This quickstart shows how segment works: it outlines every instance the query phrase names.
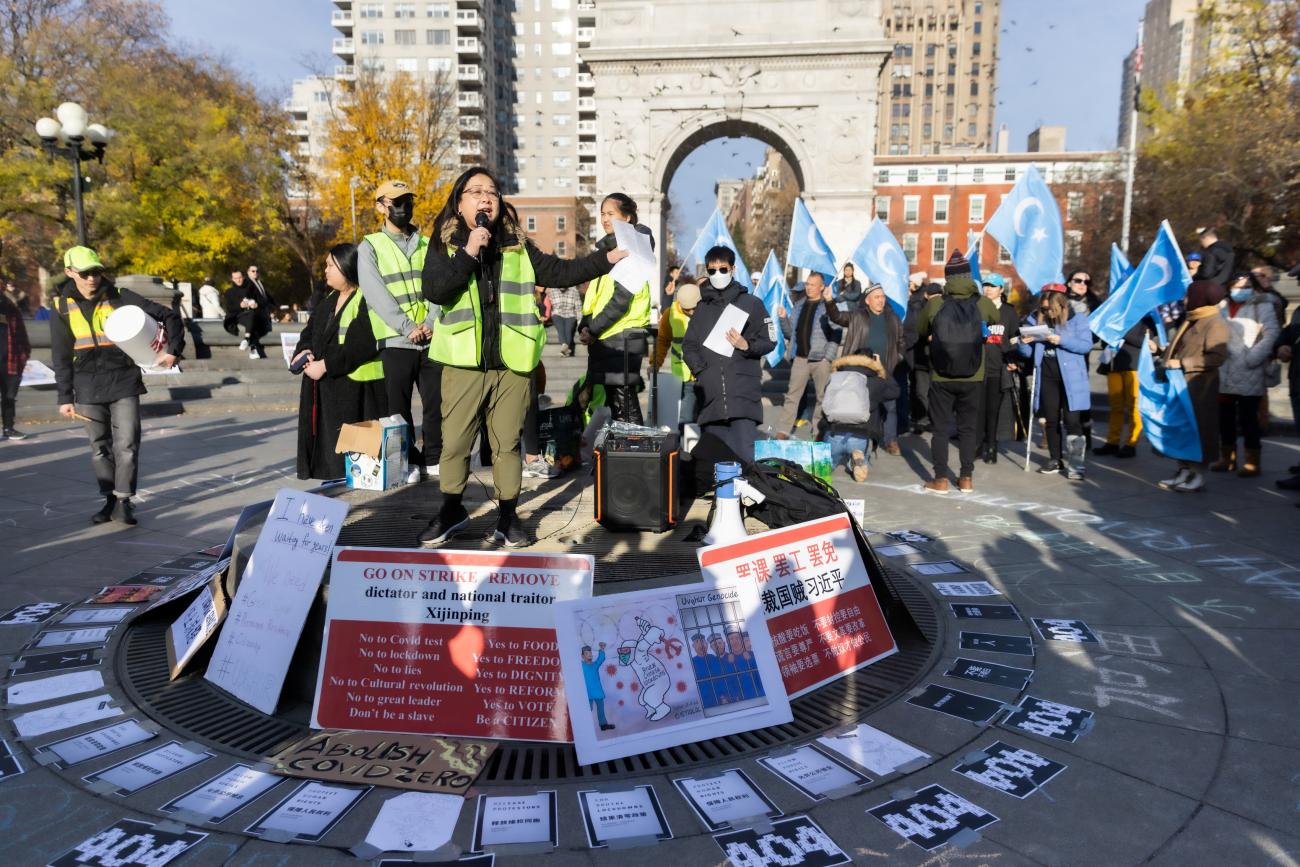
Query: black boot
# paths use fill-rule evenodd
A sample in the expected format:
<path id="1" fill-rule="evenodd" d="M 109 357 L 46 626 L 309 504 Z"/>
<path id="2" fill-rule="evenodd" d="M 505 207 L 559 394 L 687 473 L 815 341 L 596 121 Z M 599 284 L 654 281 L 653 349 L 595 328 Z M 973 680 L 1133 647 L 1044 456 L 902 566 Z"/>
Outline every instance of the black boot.
<path id="1" fill-rule="evenodd" d="M 114 494 L 108 494 L 104 506 L 97 512 L 91 518 L 92 523 L 97 525 L 109 522 L 112 518 L 117 500 Z"/>
<path id="2" fill-rule="evenodd" d="M 418 539 L 422 546 L 431 547 L 443 544 L 465 528 L 469 522 L 469 516 L 462 504 L 460 494 L 447 494 L 437 517 L 429 523 Z"/>
<path id="3" fill-rule="evenodd" d="M 112 511 L 112 520 L 128 525 L 135 525 L 138 523 L 133 513 L 133 507 L 129 498 L 121 498 L 116 500 L 116 503 Z"/>

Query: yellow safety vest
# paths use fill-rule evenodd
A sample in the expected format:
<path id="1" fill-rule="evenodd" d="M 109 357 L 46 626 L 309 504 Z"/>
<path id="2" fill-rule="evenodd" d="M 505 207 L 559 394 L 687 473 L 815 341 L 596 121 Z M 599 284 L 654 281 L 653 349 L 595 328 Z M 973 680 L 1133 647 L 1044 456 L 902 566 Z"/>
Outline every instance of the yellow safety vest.
<path id="1" fill-rule="evenodd" d="M 601 340 L 606 340 L 628 329 L 645 328 L 649 325 L 651 312 L 649 283 L 647 282 L 634 294 L 633 299 L 624 315 L 601 334 L 595 336 Z M 613 278 L 607 274 L 594 282 L 589 288 L 584 298 L 582 312 L 585 319 L 599 314 L 614 296 L 616 284 Z"/>
<path id="2" fill-rule="evenodd" d="M 424 323 L 428 310 L 428 304 L 422 294 L 422 272 L 429 241 L 426 237 L 420 235 L 416 251 L 409 259 L 400 247 L 382 231 L 366 235 L 365 239 L 375 251 L 378 269 L 388 291 L 397 301 L 407 318 L 418 325 Z M 370 314 L 372 328 L 377 342 L 401 335 L 387 324 L 372 308 Z"/>
<path id="3" fill-rule="evenodd" d="M 670 348 L 671 373 L 685 383 L 691 381 L 695 378 L 683 359 L 683 341 L 690 319 L 682 310 L 675 299 L 669 308 L 669 321 L 672 332 L 672 342 Z"/>
<path id="4" fill-rule="evenodd" d="M 95 305 L 90 322 L 86 319 L 78 303 L 69 301 L 65 296 L 57 296 L 54 300 L 56 309 L 66 317 L 74 337 L 73 353 L 75 358 L 77 353 L 100 347 L 110 347 L 114 345 L 104 334 L 104 325 L 107 319 L 116 309 L 106 297 Z"/>
<path id="5" fill-rule="evenodd" d="M 500 325 L 499 344 L 502 360 L 507 368 L 518 373 L 529 374 L 538 366 L 545 341 L 545 330 L 535 297 L 535 272 L 525 249 L 521 247 L 503 251 L 498 293 Z M 454 367 L 476 369 L 482 365 L 482 334 L 483 324 L 477 280 L 475 275 L 470 280 L 467 288 L 453 304 L 444 306 L 434 326 L 429 354 L 437 362 Z M 448 256 L 454 255 L 457 248 L 448 246 Z"/>
<path id="6" fill-rule="evenodd" d="M 349 326 L 356 318 L 363 294 L 358 290 L 353 291 L 352 296 L 346 303 L 339 316 L 338 337 L 339 346 L 344 344 Z M 347 375 L 351 379 L 355 381 L 372 381 L 382 379 L 384 375 L 382 361 L 377 357 L 361 365 Z"/>

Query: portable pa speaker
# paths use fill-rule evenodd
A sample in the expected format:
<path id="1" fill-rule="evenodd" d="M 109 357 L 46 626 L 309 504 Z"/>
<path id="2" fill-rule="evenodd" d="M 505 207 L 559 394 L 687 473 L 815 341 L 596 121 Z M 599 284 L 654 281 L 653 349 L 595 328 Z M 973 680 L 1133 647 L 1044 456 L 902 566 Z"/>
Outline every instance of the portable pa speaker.
<path id="1" fill-rule="evenodd" d="M 595 453 L 596 469 L 594 518 L 605 528 L 615 530 L 643 530 L 662 532 L 674 526 L 678 519 L 678 485 L 675 477 L 677 458 L 677 439 L 675 434 L 650 436 L 610 436 Z"/>

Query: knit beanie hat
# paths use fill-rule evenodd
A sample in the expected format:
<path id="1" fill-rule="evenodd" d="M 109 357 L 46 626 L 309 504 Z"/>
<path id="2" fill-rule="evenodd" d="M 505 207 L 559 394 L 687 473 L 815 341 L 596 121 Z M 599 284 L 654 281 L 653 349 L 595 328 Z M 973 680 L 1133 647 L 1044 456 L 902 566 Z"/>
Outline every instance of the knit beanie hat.
<path id="1" fill-rule="evenodd" d="M 971 272 L 970 264 L 960 249 L 955 249 L 953 253 L 945 265 L 944 272 L 946 277 L 960 276 L 964 275 L 969 276 Z"/>
<path id="2" fill-rule="evenodd" d="M 1212 280 L 1198 280 L 1191 283 L 1188 289 L 1186 306 L 1188 311 L 1195 310 L 1199 308 L 1218 305 L 1226 296 L 1226 291 L 1223 286 Z"/>

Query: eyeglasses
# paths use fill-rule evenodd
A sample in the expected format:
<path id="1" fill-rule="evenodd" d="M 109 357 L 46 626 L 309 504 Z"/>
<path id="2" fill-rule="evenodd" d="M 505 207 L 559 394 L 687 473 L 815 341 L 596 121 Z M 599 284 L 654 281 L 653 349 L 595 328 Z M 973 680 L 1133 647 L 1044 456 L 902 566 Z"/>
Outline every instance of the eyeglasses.
<path id="1" fill-rule="evenodd" d="M 78 272 L 78 275 L 84 279 L 93 279 L 102 277 L 104 272 L 99 269 L 93 269 L 85 271 Z"/>
<path id="2" fill-rule="evenodd" d="M 708 275 L 721 274 L 726 274 L 730 273 L 730 267 L 722 266 L 724 267 L 712 268 L 707 268 L 706 271 Z"/>
<path id="3" fill-rule="evenodd" d="M 1091 285 L 1092 282 L 1091 279 L 1077 278 L 1071 278 L 1070 282 L 1072 283 L 1086 285 Z"/>
<path id="4" fill-rule="evenodd" d="M 500 195 L 498 191 L 494 190 L 479 188 L 467 189 L 463 191 L 462 195 L 478 200 L 490 200 L 499 199 Z"/>

